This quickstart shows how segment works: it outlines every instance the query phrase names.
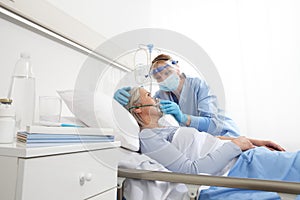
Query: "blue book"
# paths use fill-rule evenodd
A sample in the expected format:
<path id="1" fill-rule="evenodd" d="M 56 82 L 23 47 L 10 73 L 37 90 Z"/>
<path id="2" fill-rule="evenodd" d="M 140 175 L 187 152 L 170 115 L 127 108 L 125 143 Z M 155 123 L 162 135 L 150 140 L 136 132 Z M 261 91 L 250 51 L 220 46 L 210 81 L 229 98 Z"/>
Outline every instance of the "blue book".
<path id="1" fill-rule="evenodd" d="M 98 139 L 105 138 L 103 139 L 114 137 L 111 135 L 88 135 L 70 134 L 46 134 L 48 133 L 40 134 L 41 133 L 32 134 L 25 132 L 18 132 L 18 136 L 23 137 L 29 139 Z"/>
<path id="2" fill-rule="evenodd" d="M 61 143 L 90 142 L 113 142 L 114 140 L 114 136 L 112 135 L 87 135 L 67 134 L 33 134 L 25 132 L 18 132 L 17 137 L 18 141 L 25 143 Z"/>
<path id="3" fill-rule="evenodd" d="M 113 133 L 113 129 L 111 128 L 100 128 L 80 127 L 58 127 L 40 126 L 36 126 L 32 125 L 34 126 L 28 126 L 27 125 L 25 133 L 26 132 L 29 134 L 62 134 L 67 135 L 65 134 L 76 135 L 109 135 Z"/>
<path id="4" fill-rule="evenodd" d="M 97 142 L 93 141 L 94 142 L 59 142 L 41 143 L 37 142 L 33 143 L 28 143 L 20 142 L 16 144 L 18 145 L 28 147 L 47 147 L 58 146 L 75 145 L 82 144 L 80 143 L 87 144 L 95 143 L 99 143 L 101 142 Z"/>
<path id="5" fill-rule="evenodd" d="M 27 144 L 36 143 L 88 143 L 88 142 L 92 143 L 95 142 L 93 143 L 100 142 L 113 142 L 113 140 L 108 140 L 109 139 L 105 140 L 27 140 L 26 142 Z"/>

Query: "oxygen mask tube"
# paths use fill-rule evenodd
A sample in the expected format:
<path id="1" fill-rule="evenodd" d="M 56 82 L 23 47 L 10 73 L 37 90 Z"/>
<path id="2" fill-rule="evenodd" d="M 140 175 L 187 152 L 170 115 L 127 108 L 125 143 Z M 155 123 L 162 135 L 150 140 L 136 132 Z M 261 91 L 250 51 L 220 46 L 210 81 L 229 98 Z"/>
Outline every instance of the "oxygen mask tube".
<path id="1" fill-rule="evenodd" d="M 152 44 L 148 44 L 147 46 L 149 54 L 148 61 L 147 60 L 147 65 L 149 70 L 148 71 L 150 70 L 152 62 L 152 56 L 151 56 L 153 49 L 154 45 Z M 151 95 L 152 93 L 152 79 L 150 75 L 149 79 L 150 77 L 150 84 L 149 89 Z M 146 79 L 147 78 L 147 74 L 145 74 Z"/>
<path id="2" fill-rule="evenodd" d="M 162 112 L 160 108 L 160 99 L 159 98 L 155 98 L 155 102 L 157 103 L 154 104 L 154 108 L 155 106 L 159 111 L 159 112 L 163 113 Z"/>
<path id="3" fill-rule="evenodd" d="M 159 52 L 160 54 L 161 50 L 157 48 L 155 48 L 153 44 L 149 44 L 147 45 L 146 46 L 148 50 L 149 55 L 147 63 L 148 68 L 147 71 L 144 76 L 146 77 L 144 78 L 148 78 L 150 79 L 149 90 L 152 95 L 153 81 L 152 76 L 149 75 L 152 64 L 152 53 L 154 49 L 158 54 Z"/>
<path id="4" fill-rule="evenodd" d="M 169 114 L 165 114 L 165 113 L 161 111 L 160 106 L 160 99 L 156 98 L 155 101 L 156 99 L 156 104 L 155 104 L 157 108 L 161 113 L 161 116 L 159 120 L 158 121 L 159 126 L 162 127 L 179 127 L 179 123 L 177 121 L 174 117 L 173 115 Z"/>
<path id="5" fill-rule="evenodd" d="M 160 109 L 159 106 L 160 106 L 159 101 L 159 99 L 157 98 L 155 98 L 156 103 L 154 104 L 144 104 L 136 106 L 133 106 L 129 108 L 128 109 L 129 113 L 132 109 L 135 109 L 143 107 L 151 107 L 149 106 L 155 107 L 159 109 Z"/>
<path id="6" fill-rule="evenodd" d="M 164 115 L 166 115 L 161 111 L 160 106 L 160 100 L 159 98 L 155 98 L 155 104 L 152 104 L 151 106 L 154 107 L 154 109 L 152 109 L 149 109 L 149 116 L 153 115 L 153 114 L 157 116 L 155 117 L 159 117 L 158 121 L 157 122 L 160 128 L 161 127 L 165 126 L 165 123 L 161 124 L 160 121 L 163 117 L 164 119 Z M 156 111 L 157 112 L 153 113 L 151 113 L 151 110 L 153 111 L 155 109 Z M 156 124 L 156 121 L 153 123 Z M 150 106 L 150 103 L 149 105 Z"/>
<path id="7" fill-rule="evenodd" d="M 145 72 L 148 65 L 148 63 L 144 64 L 143 62 L 138 62 L 137 64 L 137 54 L 141 52 L 144 52 L 144 55 L 146 55 L 146 59 L 147 61 L 149 60 L 147 50 L 144 48 L 140 48 L 140 47 L 135 51 L 133 59 L 134 73 L 135 82 L 139 85 L 143 85 L 146 81 L 146 77 L 143 76 Z"/>
<path id="8" fill-rule="evenodd" d="M 136 82 L 142 86 L 144 86 L 145 83 L 149 83 L 149 87 L 148 91 L 152 94 L 152 87 L 153 89 L 152 83 L 153 81 L 151 76 L 149 76 L 149 72 L 152 64 L 152 56 L 153 50 L 156 50 L 159 54 L 160 50 L 156 48 L 155 49 L 153 44 L 146 44 L 148 45 L 143 44 L 139 44 L 138 48 L 135 52 L 134 57 L 135 75 L 135 78 Z M 140 52 L 143 51 L 146 56 L 146 62 L 145 64 L 141 63 L 136 63 L 137 57 L 138 52 Z"/>
<path id="9" fill-rule="evenodd" d="M 161 116 L 160 117 L 158 121 L 159 126 L 163 127 L 164 126 L 169 126 L 170 124 L 166 122 L 166 117 L 167 115 L 163 112 L 161 111 L 160 106 L 160 100 L 159 98 L 155 98 L 155 102 L 156 102 L 153 106 L 157 109 L 158 113 L 160 113 Z"/>

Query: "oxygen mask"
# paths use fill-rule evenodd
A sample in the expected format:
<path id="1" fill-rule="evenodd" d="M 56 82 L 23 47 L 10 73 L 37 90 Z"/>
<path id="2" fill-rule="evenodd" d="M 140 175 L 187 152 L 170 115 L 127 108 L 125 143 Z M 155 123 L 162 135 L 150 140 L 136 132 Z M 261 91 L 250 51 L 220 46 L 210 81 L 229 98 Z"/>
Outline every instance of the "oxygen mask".
<path id="1" fill-rule="evenodd" d="M 179 125 L 179 124 L 173 116 L 174 115 L 168 114 L 166 114 L 161 111 L 160 106 L 160 99 L 156 98 L 155 101 L 156 99 L 156 105 L 157 109 L 159 109 L 160 114 L 161 112 L 161 116 L 158 121 L 158 124 L 163 127 L 173 126 L 178 127 Z"/>

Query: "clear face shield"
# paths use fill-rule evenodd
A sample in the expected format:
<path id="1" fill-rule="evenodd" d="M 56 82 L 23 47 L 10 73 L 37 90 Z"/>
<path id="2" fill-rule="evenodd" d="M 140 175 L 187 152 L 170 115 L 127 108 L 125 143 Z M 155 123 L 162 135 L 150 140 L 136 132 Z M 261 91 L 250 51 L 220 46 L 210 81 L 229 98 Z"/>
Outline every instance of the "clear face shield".
<path id="1" fill-rule="evenodd" d="M 165 91 L 173 91 L 177 89 L 179 85 L 180 78 L 177 72 L 179 66 L 175 65 L 179 62 L 177 61 L 167 61 L 157 67 L 152 69 L 149 74 L 149 76 L 151 79 L 152 80 L 156 80 L 159 86 L 159 89 Z"/>

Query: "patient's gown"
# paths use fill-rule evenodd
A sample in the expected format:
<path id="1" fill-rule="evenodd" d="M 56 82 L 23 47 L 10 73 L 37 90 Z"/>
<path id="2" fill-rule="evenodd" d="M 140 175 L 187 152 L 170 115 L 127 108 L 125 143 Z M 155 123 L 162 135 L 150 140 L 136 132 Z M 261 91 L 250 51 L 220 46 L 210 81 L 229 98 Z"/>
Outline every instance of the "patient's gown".
<path id="1" fill-rule="evenodd" d="M 230 171 L 228 175 L 232 177 L 249 178 L 255 178 L 273 180 L 281 180 L 295 182 L 300 182 L 300 151 L 296 152 L 285 152 L 271 151 L 266 148 L 262 147 L 258 147 L 242 153 L 233 167 Z M 234 188 L 216 187 L 211 187 L 207 190 L 201 190 L 200 199 L 210 200 L 208 199 L 241 199 L 245 200 L 248 199 L 269 200 L 273 200 L 280 199 L 279 195 L 274 192 L 269 192 L 249 190 L 238 189 Z M 300 195 L 298 195 L 296 200 L 300 200 Z"/>

